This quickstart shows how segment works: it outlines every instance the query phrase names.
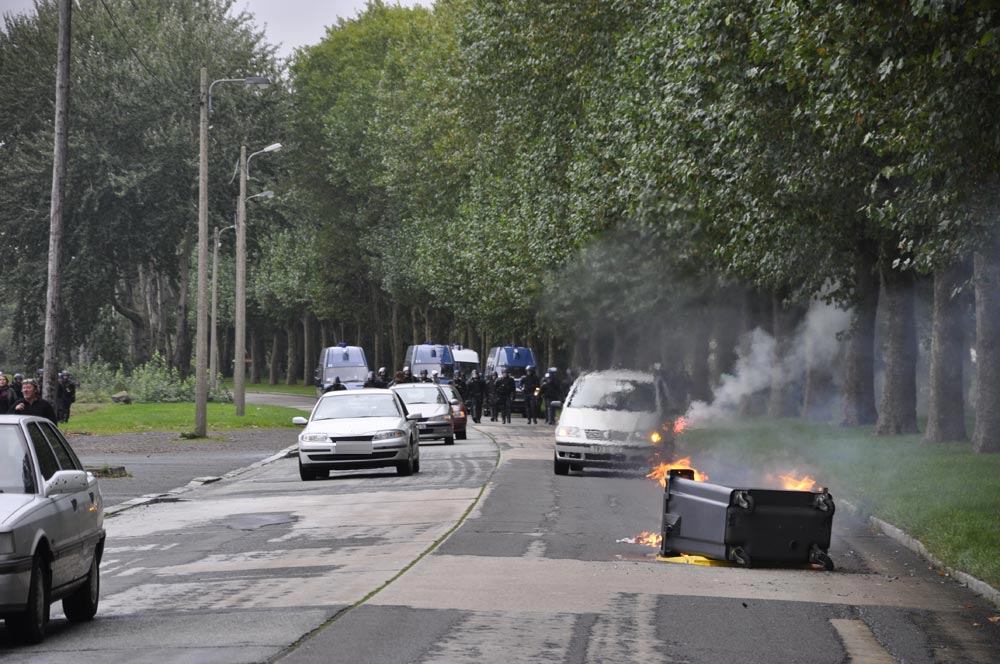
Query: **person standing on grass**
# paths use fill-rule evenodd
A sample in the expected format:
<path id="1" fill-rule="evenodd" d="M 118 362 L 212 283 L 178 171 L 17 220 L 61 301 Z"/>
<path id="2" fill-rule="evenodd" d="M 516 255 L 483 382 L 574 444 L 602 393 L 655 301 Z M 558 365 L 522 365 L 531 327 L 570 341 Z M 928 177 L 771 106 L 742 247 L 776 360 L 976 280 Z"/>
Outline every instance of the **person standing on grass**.
<path id="1" fill-rule="evenodd" d="M 58 423 L 55 411 L 52 405 L 40 396 L 40 389 L 38 384 L 34 379 L 30 379 L 23 382 L 22 386 L 23 398 L 14 405 L 12 413 L 20 415 L 32 415 L 47 418 L 54 424 Z"/>
<path id="2" fill-rule="evenodd" d="M 57 392 L 57 404 L 58 410 L 57 414 L 60 422 L 68 423 L 70 415 L 70 409 L 76 398 L 76 384 L 70 379 L 70 375 L 66 370 L 58 373 Z"/>

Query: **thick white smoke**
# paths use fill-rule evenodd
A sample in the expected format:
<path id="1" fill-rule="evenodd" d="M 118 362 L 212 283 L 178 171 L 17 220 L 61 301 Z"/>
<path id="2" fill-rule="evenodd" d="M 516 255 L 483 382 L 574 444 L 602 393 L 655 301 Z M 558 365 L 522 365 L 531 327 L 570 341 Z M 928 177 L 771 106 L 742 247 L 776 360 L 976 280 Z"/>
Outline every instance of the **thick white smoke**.
<path id="1" fill-rule="evenodd" d="M 783 357 L 775 358 L 776 343 L 774 337 L 758 327 L 749 333 L 748 343 L 740 345 L 747 351 L 741 351 L 732 374 L 723 375 L 719 385 L 715 388 L 711 402 L 694 401 L 688 411 L 687 420 L 692 425 L 723 422 L 735 419 L 743 399 L 770 386 L 776 381 L 795 380 L 802 376 L 809 362 L 815 367 L 831 370 L 840 346 L 837 334 L 848 329 L 850 322 L 850 312 L 815 300 L 796 331 L 794 340 Z"/>

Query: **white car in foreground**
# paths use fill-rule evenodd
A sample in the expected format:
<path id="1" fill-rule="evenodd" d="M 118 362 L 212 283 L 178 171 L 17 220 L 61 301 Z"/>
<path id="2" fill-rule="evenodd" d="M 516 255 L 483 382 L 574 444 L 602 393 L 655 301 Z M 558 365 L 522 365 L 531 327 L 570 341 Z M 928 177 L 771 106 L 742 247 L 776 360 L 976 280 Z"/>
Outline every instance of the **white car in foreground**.
<path id="1" fill-rule="evenodd" d="M 393 466 L 401 476 L 419 472 L 419 435 L 415 422 L 421 418 L 420 412 L 410 413 L 401 399 L 391 389 L 360 389 L 329 392 L 319 398 L 308 418 L 294 417 L 292 423 L 306 427 L 298 437 L 299 476 L 305 481 L 327 478 L 330 470 L 366 469 Z"/>
<path id="2" fill-rule="evenodd" d="M 0 420 L 0 614 L 12 639 L 28 643 L 38 643 L 44 638 L 52 601 L 62 600 L 64 613 L 69 621 L 80 622 L 91 620 L 97 612 L 100 591 L 99 568 L 105 540 L 103 502 L 97 481 L 92 474 L 86 472 L 73 451 L 59 431 L 48 419 L 31 416 L 1 415 Z"/>
<path id="3" fill-rule="evenodd" d="M 571 470 L 579 471 L 588 466 L 600 468 L 648 467 L 651 457 L 657 452 L 670 452 L 670 426 L 662 415 L 666 410 L 666 390 L 653 374 L 639 371 L 610 370 L 584 373 L 573 384 L 564 403 L 555 434 L 554 473 L 565 476 Z"/>

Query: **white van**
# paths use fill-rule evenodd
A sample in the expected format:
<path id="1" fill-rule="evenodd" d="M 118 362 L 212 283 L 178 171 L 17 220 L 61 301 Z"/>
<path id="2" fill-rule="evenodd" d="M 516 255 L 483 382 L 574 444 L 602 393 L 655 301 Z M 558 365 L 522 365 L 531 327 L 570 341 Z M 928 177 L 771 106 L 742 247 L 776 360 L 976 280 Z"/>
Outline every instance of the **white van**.
<path id="1" fill-rule="evenodd" d="M 471 375 L 471 370 L 481 371 L 479 356 L 477 352 L 473 350 L 465 348 L 459 345 L 452 346 L 452 354 L 454 361 L 455 371 L 463 373 L 467 380 Z"/>
<path id="2" fill-rule="evenodd" d="M 610 370 L 585 373 L 574 382 L 563 405 L 555 435 L 554 473 L 565 476 L 571 470 L 579 471 L 588 466 L 600 468 L 648 467 L 650 457 L 657 451 L 668 454 L 672 452 L 673 440 L 664 426 L 667 400 L 665 386 L 652 373 L 626 370 Z"/>
<path id="3" fill-rule="evenodd" d="M 349 346 L 343 342 L 336 346 L 325 348 L 321 353 L 318 366 L 315 374 L 317 395 L 320 396 L 331 388 L 337 377 L 347 389 L 358 389 L 363 387 L 369 372 L 369 368 L 364 350 L 358 346 Z"/>

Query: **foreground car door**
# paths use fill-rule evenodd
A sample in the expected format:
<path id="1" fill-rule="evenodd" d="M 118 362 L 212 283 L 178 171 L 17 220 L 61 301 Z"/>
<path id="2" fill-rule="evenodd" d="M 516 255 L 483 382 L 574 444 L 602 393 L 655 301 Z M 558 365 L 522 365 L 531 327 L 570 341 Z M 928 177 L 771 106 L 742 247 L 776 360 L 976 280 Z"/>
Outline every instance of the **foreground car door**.
<path id="1" fill-rule="evenodd" d="M 47 498 L 43 497 L 43 508 L 38 523 L 48 536 L 53 556 L 51 571 L 51 587 L 54 589 L 71 582 L 80 576 L 79 572 L 82 543 L 79 536 L 82 518 L 80 514 L 80 494 L 59 494 Z M 26 426 L 29 439 L 39 463 L 39 467 L 44 481 L 48 481 L 57 471 L 61 470 L 58 460 L 37 422 L 31 420 Z M 40 493 L 45 489 L 40 486 Z"/>
<path id="2" fill-rule="evenodd" d="M 79 559 L 75 577 L 81 577 L 88 573 L 100 537 L 103 524 L 103 507 L 101 503 L 101 497 L 96 478 L 88 473 L 88 485 L 86 489 L 72 494 L 71 506 L 75 503 L 75 513 L 76 519 L 74 536 L 79 542 Z M 69 445 L 55 426 L 46 422 L 39 425 L 46 436 L 59 462 L 61 470 L 74 470 L 83 471 L 84 467 Z"/>

